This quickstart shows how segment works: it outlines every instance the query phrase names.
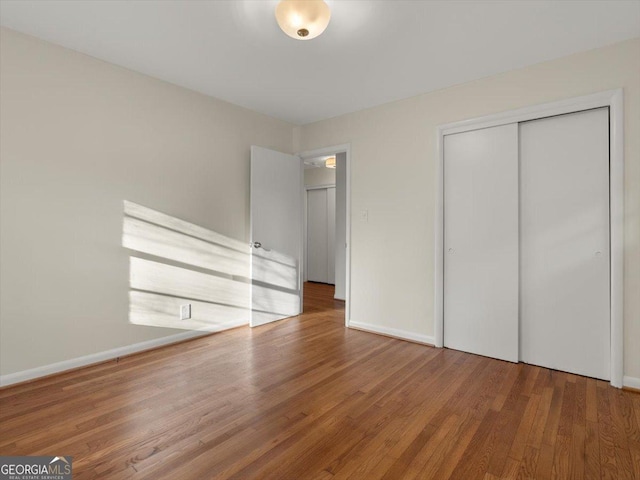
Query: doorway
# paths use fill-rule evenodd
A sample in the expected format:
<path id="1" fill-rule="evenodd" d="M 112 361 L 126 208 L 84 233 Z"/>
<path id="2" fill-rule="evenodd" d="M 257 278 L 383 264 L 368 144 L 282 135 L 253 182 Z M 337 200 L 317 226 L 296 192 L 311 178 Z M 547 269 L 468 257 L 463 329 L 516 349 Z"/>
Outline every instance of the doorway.
<path id="1" fill-rule="evenodd" d="M 345 325 L 348 326 L 349 312 L 349 260 L 350 256 L 349 233 L 349 145 L 343 145 L 306 152 L 300 155 L 304 162 L 305 205 L 304 240 L 305 251 L 303 268 L 305 284 L 304 305 L 306 310 L 309 303 L 307 298 L 330 295 L 327 299 L 325 307 L 343 310 Z"/>
<path id="2" fill-rule="evenodd" d="M 291 155 L 260 147 L 252 146 L 251 153 L 250 217 L 250 289 L 249 298 L 250 326 L 254 327 L 297 315 L 305 311 L 305 280 L 307 276 L 307 198 L 304 176 L 305 166 L 318 172 L 331 170 L 335 172 L 332 184 L 318 185 L 325 188 L 325 204 L 327 187 L 333 189 L 331 199 L 335 198 L 335 207 L 330 207 L 335 213 L 331 219 L 326 219 L 325 231 L 337 240 L 326 244 L 326 283 L 333 279 L 331 302 L 344 302 L 340 309 L 345 326 L 349 326 L 350 238 L 349 212 L 350 208 L 349 190 L 350 164 L 349 144 L 311 151 L 296 155 Z"/>

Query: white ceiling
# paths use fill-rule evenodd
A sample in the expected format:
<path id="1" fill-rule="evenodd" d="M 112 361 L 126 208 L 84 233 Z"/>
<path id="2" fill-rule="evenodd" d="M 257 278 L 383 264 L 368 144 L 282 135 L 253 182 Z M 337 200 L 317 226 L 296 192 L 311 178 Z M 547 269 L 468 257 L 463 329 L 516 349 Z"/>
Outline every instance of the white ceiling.
<path id="1" fill-rule="evenodd" d="M 486 76 L 640 36 L 640 1 L 634 0 L 433 1 L 327 0 L 332 10 L 332 21 L 324 34 L 310 42 L 291 39 L 279 30 L 273 14 L 277 0 L 167 0 L 159 1 L 137 0 L 37 0 L 0 0 L 0 17 L 2 25 L 143 73 L 300 125 L 484 77 Z"/>

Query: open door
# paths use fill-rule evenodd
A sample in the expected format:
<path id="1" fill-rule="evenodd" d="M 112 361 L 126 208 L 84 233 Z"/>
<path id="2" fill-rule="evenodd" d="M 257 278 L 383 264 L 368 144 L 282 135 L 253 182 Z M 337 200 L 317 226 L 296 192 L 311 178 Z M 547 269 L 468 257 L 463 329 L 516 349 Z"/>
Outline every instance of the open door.
<path id="1" fill-rule="evenodd" d="M 303 207 L 302 196 L 302 160 L 298 157 L 260 147 L 251 146 L 250 216 L 251 220 L 251 310 L 250 325 L 253 327 L 302 313 L 302 285 L 301 276 Z"/>

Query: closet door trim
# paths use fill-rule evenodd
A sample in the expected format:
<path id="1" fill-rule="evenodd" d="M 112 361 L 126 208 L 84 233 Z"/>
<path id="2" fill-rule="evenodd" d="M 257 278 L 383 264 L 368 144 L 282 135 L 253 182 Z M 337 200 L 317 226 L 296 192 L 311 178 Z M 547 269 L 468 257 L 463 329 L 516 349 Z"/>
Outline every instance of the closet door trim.
<path id="1" fill-rule="evenodd" d="M 603 107 L 609 107 L 610 149 L 609 153 L 610 167 L 610 242 L 611 254 L 610 258 L 611 352 L 611 385 L 620 389 L 623 385 L 623 279 L 624 225 L 624 180 L 623 93 L 622 89 L 616 89 L 590 95 L 548 103 L 457 122 L 442 125 L 437 128 L 437 179 L 434 264 L 435 268 L 434 291 L 434 339 L 436 347 L 443 347 L 444 335 L 444 147 L 444 136 L 484 128 L 520 122 Z"/>

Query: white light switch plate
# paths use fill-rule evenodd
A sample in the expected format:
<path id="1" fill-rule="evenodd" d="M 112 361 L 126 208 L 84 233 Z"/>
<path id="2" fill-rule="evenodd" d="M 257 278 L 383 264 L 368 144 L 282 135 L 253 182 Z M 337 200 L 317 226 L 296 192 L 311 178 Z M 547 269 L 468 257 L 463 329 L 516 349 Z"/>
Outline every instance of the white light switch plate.
<path id="1" fill-rule="evenodd" d="M 368 221 L 368 210 L 361 210 L 360 213 L 360 217 L 361 221 L 365 222 L 366 224 Z"/>
<path id="2" fill-rule="evenodd" d="M 180 320 L 184 320 L 192 318 L 191 317 L 191 304 L 184 304 L 186 305 L 181 305 L 180 310 Z"/>

